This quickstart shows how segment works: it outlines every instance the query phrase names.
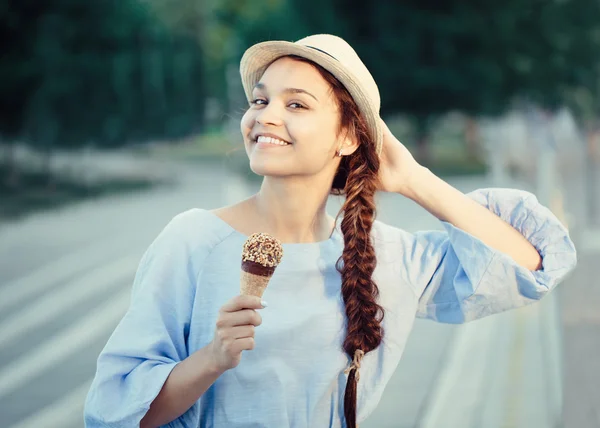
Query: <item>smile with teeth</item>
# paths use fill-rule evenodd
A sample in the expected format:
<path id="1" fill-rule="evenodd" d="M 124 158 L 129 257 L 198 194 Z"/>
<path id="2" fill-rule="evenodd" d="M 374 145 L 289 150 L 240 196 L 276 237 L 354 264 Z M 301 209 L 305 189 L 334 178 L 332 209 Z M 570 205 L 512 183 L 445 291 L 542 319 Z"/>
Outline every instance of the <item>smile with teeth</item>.
<path id="1" fill-rule="evenodd" d="M 291 144 L 286 142 L 275 138 L 263 136 L 259 136 L 256 141 L 258 143 L 264 143 L 285 146 Z"/>

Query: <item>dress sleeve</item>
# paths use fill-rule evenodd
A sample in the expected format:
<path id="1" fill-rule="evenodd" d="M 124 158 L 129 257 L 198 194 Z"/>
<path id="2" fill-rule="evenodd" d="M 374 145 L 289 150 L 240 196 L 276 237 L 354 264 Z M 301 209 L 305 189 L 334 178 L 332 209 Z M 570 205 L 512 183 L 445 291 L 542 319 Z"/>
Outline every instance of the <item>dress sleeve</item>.
<path id="1" fill-rule="evenodd" d="M 130 306 L 97 359 L 97 371 L 86 400 L 84 413 L 85 425 L 89 428 L 104 427 L 137 427 L 173 368 L 188 356 L 187 341 L 197 278 L 199 273 L 192 260 L 198 256 L 197 250 L 190 249 L 175 219 L 170 222 L 149 247 L 141 259 L 133 284 Z M 190 422 L 197 417 L 195 406 L 177 420 L 187 426 L 196 426 Z"/>
<path id="2" fill-rule="evenodd" d="M 510 257 L 492 248 L 477 238 L 446 222 L 442 222 L 445 231 L 430 231 L 417 233 L 412 237 L 409 247 L 410 276 L 419 298 L 417 316 L 447 323 L 461 323 L 529 304 L 540 299 L 557 285 L 577 265 L 576 250 L 567 230 L 558 219 L 529 192 L 510 189 L 481 189 L 467 195 L 496 214 L 515 228 L 536 248 L 542 258 L 542 269 L 531 271 L 519 265 Z"/>

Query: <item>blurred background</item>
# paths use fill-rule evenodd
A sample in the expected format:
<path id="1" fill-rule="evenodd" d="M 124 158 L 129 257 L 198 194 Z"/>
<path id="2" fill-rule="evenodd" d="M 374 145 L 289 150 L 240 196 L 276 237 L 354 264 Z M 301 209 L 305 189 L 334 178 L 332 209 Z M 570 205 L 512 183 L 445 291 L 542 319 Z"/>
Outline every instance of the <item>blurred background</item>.
<path id="1" fill-rule="evenodd" d="M 579 267 L 560 287 L 540 304 L 458 327 L 418 320 L 405 354 L 376 411 L 361 427 L 490 427 L 600 427 L 600 289 L 597 284 L 600 243 L 600 5 L 597 0 L 413 1 L 293 0 L 0 0 L 0 357 L 0 427 L 82 427 L 83 402 L 94 374 L 97 355 L 127 308 L 131 283 L 139 260 L 148 245 L 175 214 L 193 207 L 214 209 L 253 194 L 261 181 L 249 170 L 238 125 L 246 105 L 238 70 L 240 57 L 251 44 L 268 39 L 295 40 L 314 33 L 333 33 L 348 40 L 376 78 L 382 95 L 382 115 L 392 131 L 422 163 L 464 192 L 483 187 L 516 187 L 534 192 L 569 228 L 579 251 Z M 379 219 L 411 231 L 440 227 L 436 219 L 399 195 L 379 195 Z M 332 197 L 329 207 L 334 214 L 342 202 Z"/>

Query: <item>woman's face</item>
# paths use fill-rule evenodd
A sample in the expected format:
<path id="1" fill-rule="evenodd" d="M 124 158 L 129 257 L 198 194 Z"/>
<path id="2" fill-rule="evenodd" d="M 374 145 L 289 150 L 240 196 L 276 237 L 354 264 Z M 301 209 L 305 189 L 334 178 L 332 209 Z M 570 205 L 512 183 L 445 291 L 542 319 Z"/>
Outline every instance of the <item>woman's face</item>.
<path id="1" fill-rule="evenodd" d="M 258 175 L 279 177 L 298 176 L 310 176 L 322 173 L 332 179 L 341 158 L 335 156 L 341 141 L 338 137 L 339 115 L 337 104 L 329 85 L 315 68 L 307 63 L 284 57 L 273 62 L 267 69 L 253 91 L 250 107 L 241 120 L 241 130 L 251 169 Z"/>

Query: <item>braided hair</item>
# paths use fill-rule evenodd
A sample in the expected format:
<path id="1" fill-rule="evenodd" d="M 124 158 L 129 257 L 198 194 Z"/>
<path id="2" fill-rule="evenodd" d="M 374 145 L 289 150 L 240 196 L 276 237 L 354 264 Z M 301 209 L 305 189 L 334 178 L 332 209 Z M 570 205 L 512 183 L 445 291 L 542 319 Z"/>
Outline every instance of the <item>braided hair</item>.
<path id="1" fill-rule="evenodd" d="M 381 324 L 384 316 L 383 308 L 376 302 L 380 292 L 372 278 L 376 265 L 376 255 L 371 239 L 371 230 L 376 214 L 376 208 L 374 199 L 378 183 L 379 157 L 368 133 L 366 123 L 348 90 L 328 71 L 307 59 L 293 56 L 293 58 L 313 65 L 329 84 L 337 101 L 340 113 L 340 128 L 338 132 L 350 132 L 359 142 L 359 147 L 352 155 L 344 156 L 332 184 L 332 194 L 345 194 L 346 199 L 338 215 L 343 214 L 341 228 L 344 239 L 344 250 L 336 266 L 342 277 L 342 294 L 345 305 L 346 319 L 346 336 L 343 343 L 343 349 L 353 362 L 347 371 L 348 377 L 344 397 L 344 414 L 348 428 L 356 428 L 357 385 L 359 378 L 360 361 L 365 354 L 377 348 L 382 341 L 384 332 Z"/>

